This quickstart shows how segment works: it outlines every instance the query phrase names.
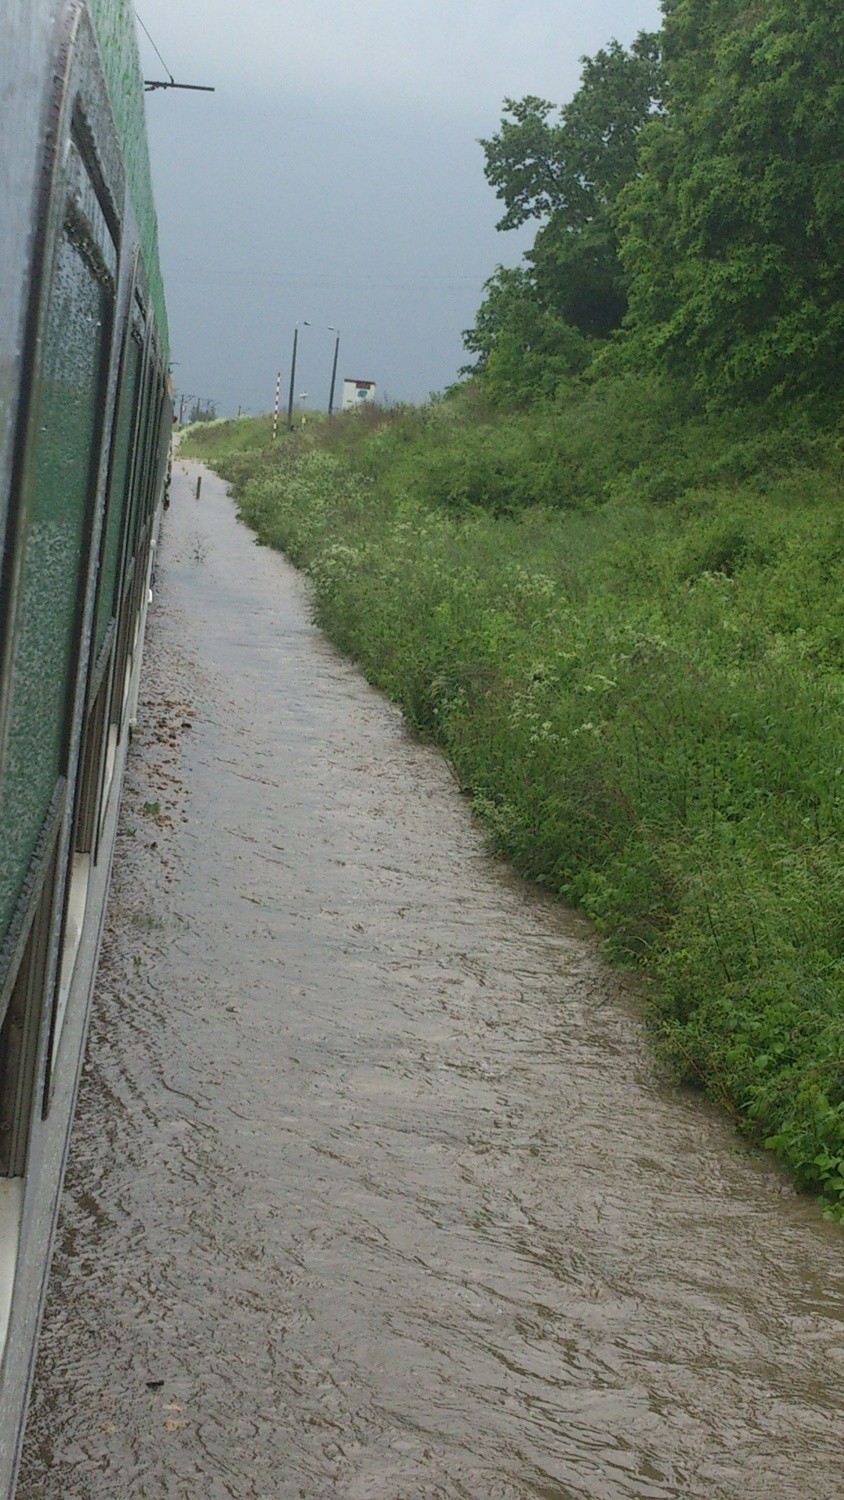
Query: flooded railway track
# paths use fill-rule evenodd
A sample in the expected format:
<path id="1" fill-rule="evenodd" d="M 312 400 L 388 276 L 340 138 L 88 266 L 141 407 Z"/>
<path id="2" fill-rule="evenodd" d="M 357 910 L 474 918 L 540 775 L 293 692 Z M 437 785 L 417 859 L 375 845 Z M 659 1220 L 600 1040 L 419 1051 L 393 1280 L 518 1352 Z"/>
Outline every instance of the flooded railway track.
<path id="1" fill-rule="evenodd" d="M 397 715 L 310 625 L 305 585 L 280 557 L 255 547 L 215 478 L 178 466 L 162 551 L 145 715 L 130 770 L 115 884 L 19 1490 L 24 1500 L 144 1496 L 524 1500 L 834 1500 L 843 1495 L 844 1270 L 841 1234 L 702 1103 L 660 1086 L 620 978 L 603 967 L 585 925 L 490 860 L 440 756 L 406 736 Z"/>

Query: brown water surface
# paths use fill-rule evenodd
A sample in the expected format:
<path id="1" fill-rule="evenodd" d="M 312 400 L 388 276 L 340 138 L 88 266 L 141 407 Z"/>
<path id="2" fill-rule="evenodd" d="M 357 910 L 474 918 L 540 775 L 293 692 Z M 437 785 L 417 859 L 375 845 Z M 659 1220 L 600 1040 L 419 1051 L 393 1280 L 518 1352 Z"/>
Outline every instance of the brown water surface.
<path id="1" fill-rule="evenodd" d="M 697 1099 L 675 1095 L 655 1080 L 630 997 L 600 961 L 586 926 L 491 861 L 441 757 L 407 737 L 396 714 L 310 625 L 305 585 L 279 556 L 255 547 L 217 481 L 206 472 L 197 504 L 193 466 L 179 465 L 165 528 L 141 730 L 132 756 L 111 908 L 19 1490 L 25 1500 L 111 1500 L 135 1497 L 446 1500 L 839 1500 L 843 1493 L 844 1271 L 841 1234 Z"/>

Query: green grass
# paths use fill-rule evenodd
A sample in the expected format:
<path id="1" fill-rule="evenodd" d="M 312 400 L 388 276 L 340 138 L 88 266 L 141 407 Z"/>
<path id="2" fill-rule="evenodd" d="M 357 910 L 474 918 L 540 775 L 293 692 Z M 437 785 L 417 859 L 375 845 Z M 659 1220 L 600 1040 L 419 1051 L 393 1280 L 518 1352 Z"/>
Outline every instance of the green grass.
<path id="1" fill-rule="evenodd" d="M 237 453 L 259 451 L 271 443 L 272 417 L 267 415 L 254 418 L 243 418 L 197 423 L 184 427 L 181 431 L 179 451 L 181 455 L 198 457 L 212 465 L 217 457 Z"/>
<path id="2" fill-rule="evenodd" d="M 618 382 L 570 390 L 558 405 L 498 419 L 467 396 L 387 417 L 314 423 L 305 433 L 266 447 L 266 424 L 234 423 L 191 436 L 188 445 L 232 480 L 242 514 L 264 543 L 283 549 L 312 576 L 318 621 L 423 732 L 445 748 L 496 848 L 519 869 L 593 917 L 614 959 L 639 965 L 648 977 L 649 1013 L 661 1051 L 681 1076 L 701 1084 L 838 1214 L 844 1212 L 844 600 L 844 538 L 838 430 L 801 417 L 768 430 L 761 418 L 712 419 L 687 411 L 661 387 Z"/>

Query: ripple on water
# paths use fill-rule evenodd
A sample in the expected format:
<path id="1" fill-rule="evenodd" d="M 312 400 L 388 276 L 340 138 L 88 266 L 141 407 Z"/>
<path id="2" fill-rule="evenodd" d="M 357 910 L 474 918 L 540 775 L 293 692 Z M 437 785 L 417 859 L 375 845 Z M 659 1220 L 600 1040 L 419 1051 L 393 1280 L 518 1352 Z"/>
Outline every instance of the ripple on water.
<path id="1" fill-rule="evenodd" d="M 166 520 L 140 738 L 133 753 L 116 874 L 19 1491 L 28 1500 L 152 1496 L 525 1500 L 841 1500 L 843 1346 L 841 1236 L 697 1099 L 671 1094 L 652 1075 L 632 1002 L 620 978 L 602 968 L 585 925 L 489 860 L 441 758 L 407 738 L 397 717 L 309 625 L 305 586 L 278 556 L 254 547 L 210 475 L 198 506 L 182 473 Z M 162 801 L 161 826 L 150 828 L 143 802 Z"/>

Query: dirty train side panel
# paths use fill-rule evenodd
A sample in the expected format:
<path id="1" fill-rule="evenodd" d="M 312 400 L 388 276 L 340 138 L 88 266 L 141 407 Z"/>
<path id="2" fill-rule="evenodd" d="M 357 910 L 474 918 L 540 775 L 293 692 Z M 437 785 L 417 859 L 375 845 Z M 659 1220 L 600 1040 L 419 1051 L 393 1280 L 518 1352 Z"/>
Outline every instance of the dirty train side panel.
<path id="1" fill-rule="evenodd" d="M 132 11 L 126 0 L 44 0 L 10 0 L 0 59 L 0 91 L 5 115 L 0 167 L 0 538 L 0 1196 L 0 1496 L 12 1493 L 85 1032 L 112 852 L 123 763 L 133 715 L 171 426 L 167 339 Z"/>

